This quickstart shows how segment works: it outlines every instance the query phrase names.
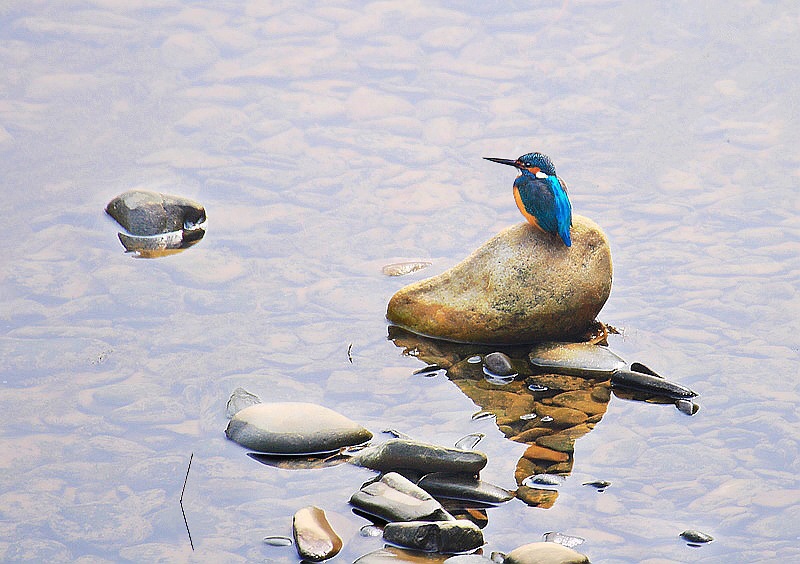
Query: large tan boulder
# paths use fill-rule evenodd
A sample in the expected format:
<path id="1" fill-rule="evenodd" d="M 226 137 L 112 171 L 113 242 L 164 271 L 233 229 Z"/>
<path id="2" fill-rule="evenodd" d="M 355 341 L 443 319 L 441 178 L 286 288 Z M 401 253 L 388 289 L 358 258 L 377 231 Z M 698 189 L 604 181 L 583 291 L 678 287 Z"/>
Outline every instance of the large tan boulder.
<path id="1" fill-rule="evenodd" d="M 612 261 L 608 241 L 602 230 L 590 219 L 579 215 L 573 216 L 572 247 L 568 248 L 549 235 L 526 223 L 517 224 L 502 231 L 461 262 L 442 274 L 404 287 L 390 299 L 387 314 L 389 321 L 414 332 L 442 339 L 476 343 L 513 344 L 552 340 L 567 340 L 584 332 L 594 320 L 609 296 L 612 282 Z"/>

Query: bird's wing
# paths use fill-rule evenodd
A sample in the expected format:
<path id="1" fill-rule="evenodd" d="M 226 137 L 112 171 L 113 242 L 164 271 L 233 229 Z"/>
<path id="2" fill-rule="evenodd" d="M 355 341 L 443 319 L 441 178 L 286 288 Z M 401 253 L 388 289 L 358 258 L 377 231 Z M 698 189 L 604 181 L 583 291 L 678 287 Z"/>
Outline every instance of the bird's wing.
<path id="1" fill-rule="evenodd" d="M 547 179 L 543 179 L 537 178 L 531 175 L 523 175 L 516 178 L 515 185 L 519 192 L 521 200 L 527 212 L 535 218 L 543 230 L 552 233 L 557 233 L 558 225 L 557 217 L 555 213 L 556 209 L 554 193 Z"/>

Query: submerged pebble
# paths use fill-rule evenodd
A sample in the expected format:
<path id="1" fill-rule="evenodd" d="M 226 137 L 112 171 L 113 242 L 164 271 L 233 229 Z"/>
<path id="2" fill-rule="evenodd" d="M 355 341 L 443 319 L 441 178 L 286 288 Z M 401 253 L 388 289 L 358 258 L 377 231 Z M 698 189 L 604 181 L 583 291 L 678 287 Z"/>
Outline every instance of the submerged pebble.
<path id="1" fill-rule="evenodd" d="M 281 547 L 286 546 L 290 546 L 294 543 L 291 538 L 284 536 L 279 536 L 267 536 L 263 538 L 263 542 L 268 545 Z"/>
<path id="2" fill-rule="evenodd" d="M 585 539 L 581 537 L 568 535 L 558 532 L 548 532 L 543 535 L 543 540 L 546 542 L 552 542 L 568 548 L 574 548 L 584 543 Z"/>
<path id="3" fill-rule="evenodd" d="M 311 454 L 335 451 L 343 447 L 362 443 L 372 439 L 372 433 L 343 415 L 320 405 L 297 402 L 284 402 L 280 403 L 261 403 L 249 406 L 237 412 L 230 421 L 226 430 L 226 436 L 245 447 L 258 452 L 282 455 L 296 455 Z"/>
<path id="4" fill-rule="evenodd" d="M 315 505 L 298 510 L 293 517 L 293 534 L 298 554 L 304 559 L 314 562 L 318 562 L 329 559 L 337 555 L 343 546 L 342 540 L 333 529 L 328 521 L 324 511 Z"/>
<path id="5" fill-rule="evenodd" d="M 505 353 L 499 352 L 493 352 L 485 356 L 483 360 L 485 370 L 490 374 L 503 377 L 506 376 L 516 376 L 516 372 L 513 367 L 510 358 Z"/>
<path id="6" fill-rule="evenodd" d="M 688 543 L 693 544 L 702 544 L 710 542 L 714 540 L 713 537 L 705 533 L 695 530 L 685 530 L 679 536 L 688 542 Z"/>
<path id="7" fill-rule="evenodd" d="M 596 481 L 585 482 L 581 485 L 593 487 L 599 492 L 602 492 L 611 485 L 611 482 L 603 480 L 594 480 Z"/>
<path id="8" fill-rule="evenodd" d="M 521 485 L 529 487 L 554 487 L 561 486 L 566 480 L 564 476 L 553 474 L 541 473 L 526 478 L 522 481 Z"/>
<path id="9" fill-rule="evenodd" d="M 383 536 L 386 541 L 400 546 L 426 552 L 434 552 L 447 554 L 470 551 L 484 545 L 484 540 L 480 528 L 472 522 L 464 520 L 442 522 L 426 522 L 418 521 L 398 523 L 388 523 L 384 529 Z"/>
<path id="10" fill-rule="evenodd" d="M 457 441 L 454 445 L 456 449 L 470 450 L 474 448 L 486 435 L 482 433 L 472 433 L 463 437 Z"/>

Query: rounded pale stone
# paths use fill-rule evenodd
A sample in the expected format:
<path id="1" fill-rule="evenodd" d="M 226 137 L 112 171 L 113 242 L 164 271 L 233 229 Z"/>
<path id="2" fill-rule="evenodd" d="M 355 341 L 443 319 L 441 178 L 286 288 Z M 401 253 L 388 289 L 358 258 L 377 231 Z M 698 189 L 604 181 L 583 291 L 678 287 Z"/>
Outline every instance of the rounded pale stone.
<path id="1" fill-rule="evenodd" d="M 372 438 L 372 433 L 345 416 L 323 406 L 309 403 L 295 402 L 283 402 L 279 403 L 259 403 L 238 411 L 230 421 L 226 431 L 226 437 L 252 450 L 265 453 L 291 455 L 309 454 L 334 451 L 342 447 L 364 443 Z"/>
<path id="2" fill-rule="evenodd" d="M 588 564 L 590 560 L 586 556 L 574 550 L 552 542 L 535 542 L 517 548 L 508 553 L 504 562 L 506 564 Z"/>
<path id="3" fill-rule="evenodd" d="M 585 331 L 594 320 L 610 294 L 612 278 L 612 263 L 608 240 L 600 228 L 591 220 L 582 216 L 574 216 L 572 231 L 573 246 L 569 248 L 525 222 L 503 230 L 461 262 L 442 274 L 404 287 L 390 299 L 386 316 L 391 322 L 417 333 L 447 340 L 481 343 L 508 344 L 570 339 Z"/>

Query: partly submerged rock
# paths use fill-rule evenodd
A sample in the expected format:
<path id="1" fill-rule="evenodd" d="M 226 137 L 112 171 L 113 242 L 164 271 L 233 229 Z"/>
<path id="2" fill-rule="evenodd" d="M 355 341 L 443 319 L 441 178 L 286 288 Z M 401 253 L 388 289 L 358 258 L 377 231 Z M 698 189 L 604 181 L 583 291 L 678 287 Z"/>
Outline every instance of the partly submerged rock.
<path id="1" fill-rule="evenodd" d="M 389 523 L 384 527 L 383 538 L 388 542 L 404 547 L 426 552 L 451 553 L 467 552 L 476 549 L 484 544 L 483 535 L 479 527 L 470 521 L 462 520 L 442 522 L 431 522 L 417 521 L 397 523 Z"/>
<path id="2" fill-rule="evenodd" d="M 131 190 L 116 197 L 108 203 L 105 211 L 132 235 L 141 236 L 152 236 L 167 233 L 193 229 L 202 224 L 206 221 L 206 214 L 202 205 L 192 200 L 182 197 L 141 190 Z"/>
<path id="3" fill-rule="evenodd" d="M 377 517 L 388 522 L 405 521 L 450 521 L 455 520 L 431 495 L 411 482 L 400 474 L 390 472 L 377 481 L 367 484 L 351 496 L 350 502 L 353 506 L 366 513 Z"/>
<path id="4" fill-rule="evenodd" d="M 710 542 L 714 540 L 712 536 L 697 530 L 685 530 L 679 536 L 688 542 L 688 543 L 696 545 Z"/>
<path id="5" fill-rule="evenodd" d="M 315 506 L 311 506 L 298 510 L 293 517 L 293 534 L 298 554 L 306 561 L 318 562 L 329 559 L 338 554 L 343 545 L 342 540 L 329 523 L 323 509 Z"/>
<path id="6" fill-rule="evenodd" d="M 571 248 L 556 244 L 551 237 L 527 223 L 522 223 L 506 229 L 491 239 L 460 263 L 440 275 L 404 287 L 393 296 L 388 304 L 387 319 L 416 333 L 448 340 L 483 343 L 506 344 L 569 339 L 585 331 L 591 324 L 609 296 L 612 279 L 611 253 L 606 236 L 594 222 L 582 216 L 573 216 L 573 244 Z"/>
<path id="7" fill-rule="evenodd" d="M 284 455 L 300 455 L 334 451 L 344 447 L 364 443 L 372 438 L 372 433 L 348 418 L 328 408 L 316 404 L 296 402 L 285 402 L 281 403 L 261 403 L 249 406 L 237 412 L 230 421 L 226 430 L 226 437 L 252 450 L 265 453 Z"/>
<path id="8" fill-rule="evenodd" d="M 682 399 L 688 399 L 698 396 L 695 392 L 686 387 L 667 380 L 652 373 L 644 373 L 631 370 L 616 370 L 611 377 L 611 382 L 612 386 L 647 393 L 656 396 L 664 397 L 677 400 Z"/>
<path id="9" fill-rule="evenodd" d="M 475 451 L 444 447 L 410 440 L 398 439 L 390 439 L 384 443 L 361 450 L 351 459 L 352 463 L 360 466 L 382 471 L 393 471 L 401 469 L 410 469 L 428 472 L 462 472 L 476 474 L 487 464 L 487 458 L 485 454 Z"/>
<path id="10" fill-rule="evenodd" d="M 515 376 L 517 373 L 512 364 L 510 357 L 502 352 L 493 352 L 488 354 L 483 358 L 484 370 L 496 376 Z"/>
<path id="11" fill-rule="evenodd" d="M 551 542 L 535 542 L 516 548 L 506 555 L 504 564 L 588 564 L 590 560 L 586 556 L 570 548 Z"/>
<path id="12" fill-rule="evenodd" d="M 498 504 L 508 501 L 514 497 L 511 492 L 493 484 L 480 480 L 469 474 L 437 473 L 425 474 L 416 484 L 435 497 L 491 504 Z"/>
<path id="13" fill-rule="evenodd" d="M 549 342 L 540 344 L 533 348 L 529 355 L 530 362 L 536 368 L 543 371 L 575 376 L 596 378 L 601 377 L 608 377 L 616 370 L 627 368 L 627 362 L 609 349 L 603 346 L 586 343 L 575 343 Z"/>

